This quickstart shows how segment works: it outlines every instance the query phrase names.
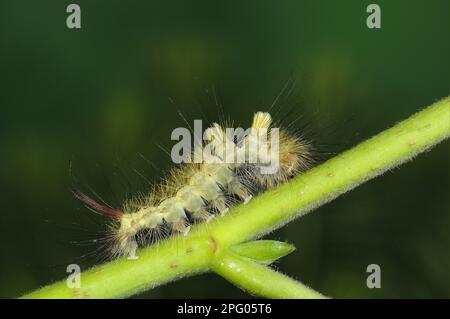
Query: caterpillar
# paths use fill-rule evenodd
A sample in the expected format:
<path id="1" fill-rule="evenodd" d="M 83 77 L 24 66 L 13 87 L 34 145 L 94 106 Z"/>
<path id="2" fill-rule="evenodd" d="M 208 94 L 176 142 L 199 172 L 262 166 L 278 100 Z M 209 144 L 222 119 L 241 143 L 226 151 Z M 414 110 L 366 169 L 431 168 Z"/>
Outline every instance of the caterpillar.
<path id="1" fill-rule="evenodd" d="M 193 150 L 194 157 L 202 154 L 202 161 L 191 163 L 183 163 L 171 170 L 168 177 L 161 183 L 152 187 L 146 194 L 141 194 L 126 201 L 119 210 L 101 204 L 78 190 L 73 190 L 74 196 L 80 200 L 89 208 L 110 218 L 108 229 L 110 242 L 109 252 L 113 258 L 126 256 L 130 259 L 137 259 L 136 250 L 151 244 L 155 235 L 165 229 L 172 233 L 188 234 L 191 226 L 197 223 L 207 223 L 216 217 L 226 214 L 230 208 L 240 203 L 247 204 L 255 194 L 281 184 L 309 167 L 313 160 L 313 148 L 305 138 L 274 126 L 270 113 L 258 112 L 254 114 L 252 125 L 247 132 L 236 134 L 223 126 L 215 123 L 209 128 L 209 139 Z M 276 157 L 277 167 L 268 173 L 264 171 Z M 241 150 L 241 160 L 236 159 Z"/>

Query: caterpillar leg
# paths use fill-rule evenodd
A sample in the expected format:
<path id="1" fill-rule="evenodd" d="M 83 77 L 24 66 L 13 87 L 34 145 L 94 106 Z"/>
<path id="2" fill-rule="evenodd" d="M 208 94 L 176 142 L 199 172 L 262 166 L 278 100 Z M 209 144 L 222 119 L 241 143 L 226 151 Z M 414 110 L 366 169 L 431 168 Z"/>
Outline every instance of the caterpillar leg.
<path id="1" fill-rule="evenodd" d="M 212 207 L 216 209 L 222 216 L 226 214 L 229 210 L 229 209 L 226 204 L 226 201 L 225 196 L 221 195 L 219 195 L 210 202 Z"/>
<path id="2" fill-rule="evenodd" d="M 210 213 L 205 210 L 201 209 L 203 210 L 199 210 L 199 211 L 192 214 L 193 218 L 195 218 L 195 219 L 207 222 L 210 222 L 215 216 L 215 215 Z"/>
<path id="3" fill-rule="evenodd" d="M 132 241 L 130 245 L 127 259 L 130 260 L 135 260 L 139 259 L 139 256 L 136 255 L 136 251 L 138 247 L 136 241 Z"/>
<path id="4" fill-rule="evenodd" d="M 117 240 L 111 250 L 111 254 L 116 257 L 124 257 L 126 256 L 128 260 L 135 260 L 139 258 L 140 257 L 136 255 L 136 251 L 138 247 L 138 244 L 134 238 L 135 234 L 131 233 L 123 233 L 118 237 L 116 238 Z"/>
<path id="5" fill-rule="evenodd" d="M 186 236 L 187 236 L 188 232 L 189 233 L 191 226 L 187 226 L 187 228 L 186 226 L 183 232 L 183 235 Z"/>
<path id="6" fill-rule="evenodd" d="M 242 183 L 235 179 L 231 182 L 229 183 L 228 187 L 228 191 L 233 194 L 237 196 L 244 201 L 244 204 L 247 204 L 252 198 L 253 197 Z"/>
<path id="7" fill-rule="evenodd" d="M 200 194 L 196 192 L 194 188 L 190 186 L 185 186 L 178 191 L 176 196 L 180 203 L 188 213 L 192 215 L 193 218 L 202 221 L 208 222 L 214 218 L 214 215 L 207 212 L 204 208 L 205 204 Z"/>
<path id="8" fill-rule="evenodd" d="M 191 228 L 186 219 L 183 219 L 172 223 L 171 226 L 173 230 L 181 233 L 185 236 L 187 236 Z"/>
<path id="9" fill-rule="evenodd" d="M 173 197 L 162 201 L 158 207 L 165 221 L 170 224 L 171 228 L 175 231 L 183 233 L 183 235 L 187 235 L 190 229 L 189 223 L 185 213 L 184 207 L 183 206 L 178 198 Z"/>

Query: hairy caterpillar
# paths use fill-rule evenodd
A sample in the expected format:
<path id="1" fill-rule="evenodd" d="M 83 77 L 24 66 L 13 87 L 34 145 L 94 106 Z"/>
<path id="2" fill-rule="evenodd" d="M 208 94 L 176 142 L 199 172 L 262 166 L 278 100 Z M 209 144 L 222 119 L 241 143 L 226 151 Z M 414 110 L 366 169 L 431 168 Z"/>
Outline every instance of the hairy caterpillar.
<path id="1" fill-rule="evenodd" d="M 270 114 L 265 112 L 257 112 L 254 116 L 249 134 L 229 135 L 228 130 L 216 123 L 209 129 L 211 134 L 209 141 L 194 150 L 194 155 L 203 154 L 203 161 L 196 163 L 184 163 L 171 171 L 168 178 L 162 183 L 153 187 L 147 194 L 142 194 L 125 202 L 121 209 L 115 209 L 102 205 L 78 190 L 74 190 L 74 195 L 92 209 L 112 219 L 109 228 L 111 241 L 110 252 L 113 258 L 128 255 L 129 259 L 138 258 L 135 254 L 136 249 L 150 244 L 156 234 L 166 229 L 187 235 L 193 223 L 208 222 L 216 216 L 226 214 L 229 208 L 239 203 L 247 203 L 254 194 L 282 183 L 309 167 L 312 161 L 312 147 L 304 138 L 289 133 L 285 130 L 274 127 Z M 278 164 L 275 170 L 269 173 L 264 172 L 273 156 L 277 157 Z M 238 150 L 243 150 L 243 160 L 239 161 L 236 158 Z"/>

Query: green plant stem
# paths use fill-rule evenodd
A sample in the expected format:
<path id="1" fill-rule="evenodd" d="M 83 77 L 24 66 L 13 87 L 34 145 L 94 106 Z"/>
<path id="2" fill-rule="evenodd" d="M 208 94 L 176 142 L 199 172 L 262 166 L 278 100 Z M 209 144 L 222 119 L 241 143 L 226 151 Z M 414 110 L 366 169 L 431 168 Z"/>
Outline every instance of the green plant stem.
<path id="1" fill-rule="evenodd" d="M 299 282 L 292 279 L 285 275 L 273 270 L 268 267 L 244 257 L 238 255 L 227 249 L 222 255 L 217 257 L 212 265 L 212 270 L 237 286 L 254 295 L 280 299 L 318 299 L 325 298 L 324 296 Z"/>
<path id="2" fill-rule="evenodd" d="M 381 174 L 426 150 L 449 136 L 450 101 L 447 97 L 389 129 L 295 178 L 291 181 L 254 199 L 247 204 L 236 207 L 228 214 L 209 223 L 194 227 L 187 237 L 173 237 L 159 244 L 138 251 L 139 259 L 134 261 L 121 259 L 92 268 L 81 275 L 81 288 L 76 289 L 67 288 L 65 280 L 42 288 L 24 296 L 24 298 L 94 298 L 125 297 L 182 277 L 211 270 L 217 256 L 221 256 L 232 245 L 262 236 L 275 229 L 350 190 L 362 183 Z M 247 287 L 245 278 L 235 278 L 234 283 L 240 282 L 240 286 L 252 291 L 250 287 Z M 267 282 L 269 287 L 275 283 Z M 253 291 L 262 294 L 264 291 Z"/>
<path id="3" fill-rule="evenodd" d="M 281 258 L 291 253 L 295 250 L 295 246 L 287 243 L 271 240 L 257 240 L 231 246 L 226 250 L 232 252 L 237 255 L 248 258 L 261 264 L 268 265 Z"/>
<path id="4" fill-rule="evenodd" d="M 92 268 L 82 273 L 80 288 L 68 288 L 65 279 L 56 283 L 42 288 L 22 297 L 25 298 L 122 298 L 186 276 L 208 271 L 208 262 L 212 257 L 211 241 L 199 238 L 174 238 L 157 245 L 139 251 L 139 260 L 129 260 L 123 258 L 101 265 Z"/>

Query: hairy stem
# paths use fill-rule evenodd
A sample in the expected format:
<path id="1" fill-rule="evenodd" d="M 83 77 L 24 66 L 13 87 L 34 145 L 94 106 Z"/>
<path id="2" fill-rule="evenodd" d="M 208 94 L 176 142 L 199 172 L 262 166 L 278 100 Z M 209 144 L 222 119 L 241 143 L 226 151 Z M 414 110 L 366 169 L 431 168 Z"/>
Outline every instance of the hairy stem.
<path id="1" fill-rule="evenodd" d="M 227 249 L 222 255 L 215 258 L 212 266 L 212 270 L 237 286 L 245 290 L 254 295 L 263 296 L 270 298 L 287 299 L 319 299 L 324 298 L 324 296 L 299 282 L 292 279 L 285 275 L 273 270 L 268 267 L 244 257 L 238 255 Z"/>
<path id="2" fill-rule="evenodd" d="M 228 248 L 232 245 L 244 242 L 252 238 L 257 238 L 281 226 L 365 182 L 410 159 L 448 137 L 450 129 L 450 99 L 447 97 L 410 117 L 406 120 L 295 178 L 288 183 L 265 193 L 246 204 L 234 208 L 229 214 L 210 223 L 197 226 L 185 237 L 173 237 L 159 244 L 138 251 L 139 259 L 133 261 L 121 259 L 95 267 L 81 274 L 81 288 L 68 288 L 64 280 L 37 290 L 22 297 L 27 298 L 94 298 L 125 297 L 192 274 L 214 270 L 221 273 L 217 266 L 217 258 L 228 255 Z M 266 282 L 267 288 L 253 289 L 256 284 L 245 277 L 234 274 L 231 280 L 243 288 L 270 298 L 271 287 L 283 283 Z M 303 296 L 311 295 L 310 289 L 299 284 L 297 288 L 304 287 Z M 254 264 L 255 272 L 261 271 L 261 265 Z M 251 274 L 250 264 L 244 265 Z M 298 297 L 303 294 L 297 289 Z"/>

